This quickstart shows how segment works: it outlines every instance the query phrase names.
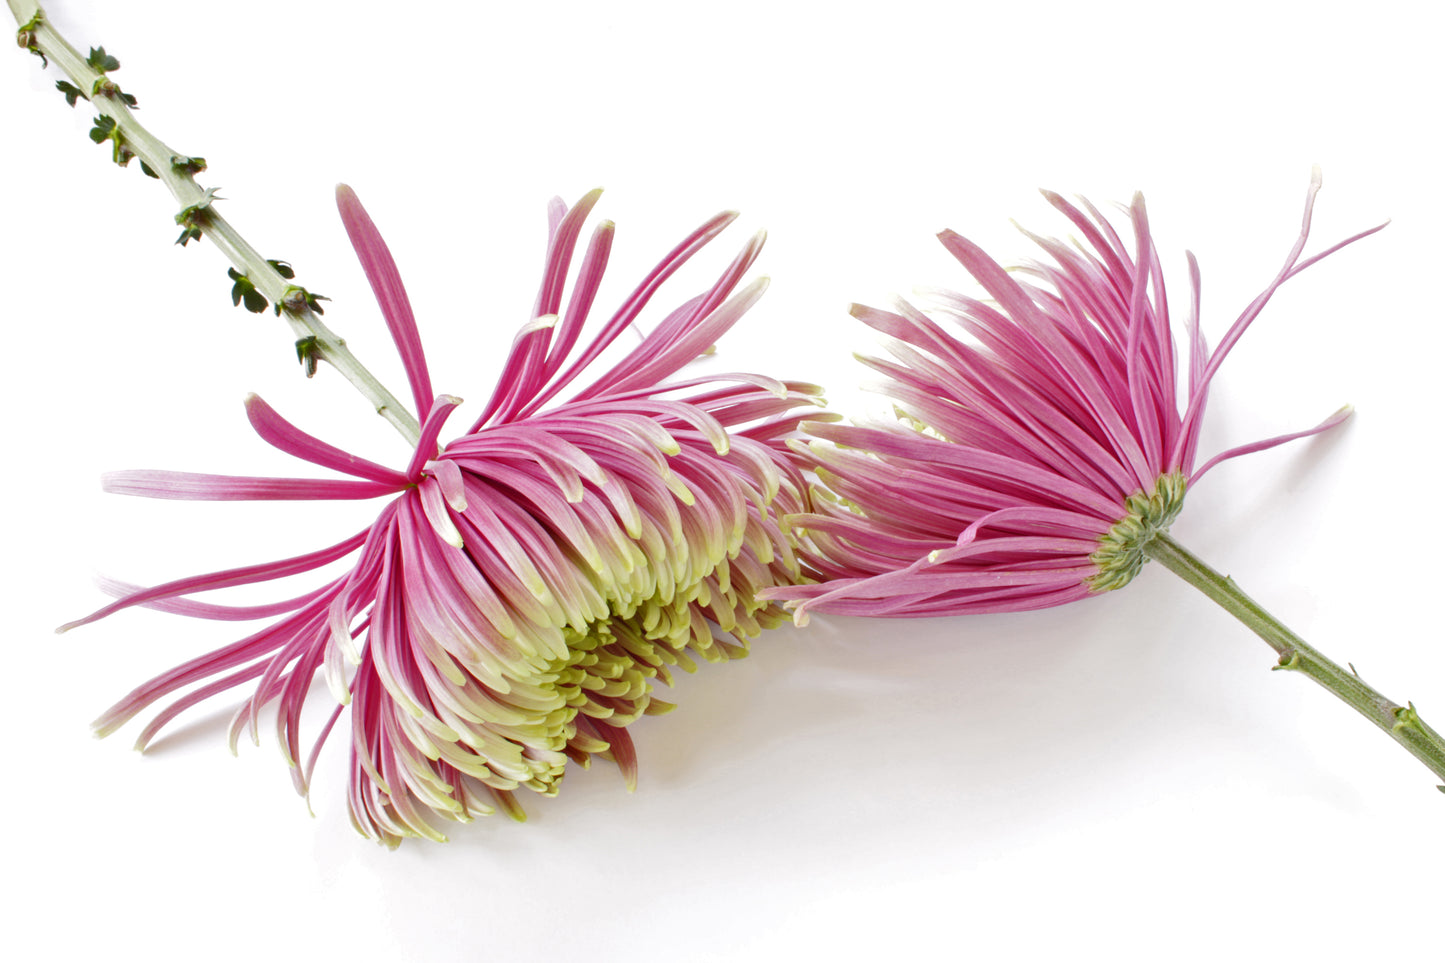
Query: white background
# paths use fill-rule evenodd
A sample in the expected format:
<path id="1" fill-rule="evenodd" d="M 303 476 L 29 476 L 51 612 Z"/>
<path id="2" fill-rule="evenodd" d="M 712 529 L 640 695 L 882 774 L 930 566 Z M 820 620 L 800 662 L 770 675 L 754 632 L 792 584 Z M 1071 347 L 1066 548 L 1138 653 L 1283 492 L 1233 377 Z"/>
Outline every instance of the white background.
<path id="1" fill-rule="evenodd" d="M 136 683 L 243 630 L 138 611 L 59 637 L 50 629 L 101 604 L 93 574 L 151 582 L 327 545 L 361 526 L 371 506 L 155 503 L 98 493 L 101 471 L 142 466 L 266 475 L 300 469 L 250 435 L 239 402 L 254 390 L 303 427 L 368 456 L 399 465 L 407 452 L 338 377 L 301 378 L 281 323 L 231 308 L 224 264 L 209 243 L 175 248 L 171 198 L 137 170 L 116 170 L 31 56 L 1 56 L 5 437 L 5 875 L 24 888 L 7 929 L 42 959 L 101 952 L 118 959 L 590 959 L 979 958 L 1316 958 L 1438 952 L 1445 800 L 1420 764 L 1305 679 L 1272 672 L 1269 649 L 1162 569 L 1111 596 L 1037 614 L 907 623 L 829 618 L 764 636 L 748 660 L 682 680 L 675 714 L 634 726 L 643 779 L 631 796 L 610 766 L 570 774 L 557 800 L 529 799 L 526 826 L 496 817 L 387 853 L 347 825 L 340 740 L 321 764 L 310 818 L 271 742 L 225 751 L 230 700 L 196 712 L 144 758 L 127 749 L 139 726 L 97 743 L 86 723 Z M 598 213 L 619 223 L 607 308 L 679 237 L 717 209 L 738 207 L 745 218 L 699 260 L 716 271 L 750 231 L 766 225 L 772 291 L 720 346 L 721 364 L 825 382 L 839 410 L 864 411 L 851 354 L 873 343 L 845 309 L 920 285 L 969 283 L 932 234 L 952 226 L 1008 261 L 1030 253 L 1008 221 L 1063 232 L 1037 186 L 1118 202 L 1143 189 L 1180 306 L 1184 248 L 1201 258 L 1207 328 L 1215 338 L 1275 271 L 1294 239 L 1311 163 L 1325 169 L 1313 250 L 1388 217 L 1392 226 L 1287 285 L 1217 379 L 1203 453 L 1312 424 L 1348 400 L 1359 415 L 1332 436 L 1227 464 L 1196 490 L 1174 532 L 1313 642 L 1445 726 L 1439 503 L 1442 209 L 1437 138 L 1441 17 L 1435 4 L 1138 3 L 922 4 L 433 3 L 407 11 L 380 2 L 72 0 L 50 11 L 78 47 L 101 42 L 124 63 L 115 80 L 141 98 L 141 119 L 178 151 L 207 156 L 233 224 L 332 301 L 325 316 L 395 391 L 405 384 L 331 202 L 335 181 L 353 184 L 387 237 L 412 293 L 438 387 L 480 404 L 536 291 L 548 197 L 608 188 Z M 680 277 L 661 301 L 679 303 L 703 281 Z"/>

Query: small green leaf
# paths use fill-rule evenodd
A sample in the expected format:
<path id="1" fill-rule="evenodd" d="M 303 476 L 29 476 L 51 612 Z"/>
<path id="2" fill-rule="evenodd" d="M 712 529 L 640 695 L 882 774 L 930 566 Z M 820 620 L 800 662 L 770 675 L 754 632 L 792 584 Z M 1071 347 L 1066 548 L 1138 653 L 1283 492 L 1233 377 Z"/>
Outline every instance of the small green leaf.
<path id="1" fill-rule="evenodd" d="M 120 166 L 126 166 L 135 154 L 125 145 L 123 136 L 115 120 L 107 115 L 100 115 L 93 122 L 93 126 L 89 133 L 90 138 L 99 145 L 109 139 L 112 143 L 112 156 L 115 163 Z"/>
<path id="2" fill-rule="evenodd" d="M 201 157 L 184 157 L 176 155 L 171 158 L 172 169 L 178 173 L 192 175 L 205 171 L 207 166 L 205 159 Z"/>
<path id="3" fill-rule="evenodd" d="M 106 53 L 103 46 L 91 48 L 86 63 L 94 69 L 102 73 L 119 69 L 121 65 L 116 58 Z"/>
<path id="4" fill-rule="evenodd" d="M 149 166 L 144 160 L 140 160 L 140 166 L 143 173 L 147 176 L 155 179 L 159 179 L 159 175 L 152 169 Z"/>
<path id="5" fill-rule="evenodd" d="M 231 293 L 234 305 L 240 305 L 244 303 L 245 308 L 252 313 L 262 313 L 268 305 L 267 299 L 258 291 L 248 277 L 237 272 L 234 268 L 229 268 L 228 275 L 234 282 Z"/>
<path id="6" fill-rule="evenodd" d="M 61 80 L 56 82 L 56 87 L 66 98 L 68 104 L 73 108 L 76 104 L 78 99 L 89 99 L 81 89 L 64 80 Z"/>
<path id="7" fill-rule="evenodd" d="M 200 241 L 203 236 L 201 229 L 195 226 L 187 226 L 182 232 L 175 243 L 185 247 L 190 240 Z"/>
<path id="8" fill-rule="evenodd" d="M 93 126 L 89 133 L 90 138 L 95 143 L 99 144 L 115 135 L 116 123 L 114 119 L 106 115 L 99 115 L 93 122 Z"/>
<path id="9" fill-rule="evenodd" d="M 282 278 L 289 280 L 295 278 L 295 273 L 288 262 L 281 260 L 274 260 L 268 259 L 267 262 Z"/>
<path id="10" fill-rule="evenodd" d="M 320 359 L 320 347 L 318 339 L 314 334 L 298 340 L 295 344 L 298 361 L 303 365 L 307 377 L 311 378 L 316 374 L 318 363 Z"/>

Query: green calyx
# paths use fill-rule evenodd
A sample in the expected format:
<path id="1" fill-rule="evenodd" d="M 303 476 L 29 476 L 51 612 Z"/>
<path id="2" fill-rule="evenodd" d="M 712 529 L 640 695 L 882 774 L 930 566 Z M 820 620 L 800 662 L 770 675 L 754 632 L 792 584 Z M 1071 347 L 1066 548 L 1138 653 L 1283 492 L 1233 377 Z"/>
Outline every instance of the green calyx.
<path id="1" fill-rule="evenodd" d="M 1100 539 L 1101 547 L 1089 557 L 1098 566 L 1099 572 L 1088 581 L 1090 586 L 1096 593 L 1122 588 L 1138 574 L 1146 560 L 1145 548 L 1158 535 L 1167 531 L 1182 509 L 1187 481 L 1181 473 L 1172 473 L 1159 477 L 1152 493 L 1136 492 L 1125 500 L 1126 514 Z"/>

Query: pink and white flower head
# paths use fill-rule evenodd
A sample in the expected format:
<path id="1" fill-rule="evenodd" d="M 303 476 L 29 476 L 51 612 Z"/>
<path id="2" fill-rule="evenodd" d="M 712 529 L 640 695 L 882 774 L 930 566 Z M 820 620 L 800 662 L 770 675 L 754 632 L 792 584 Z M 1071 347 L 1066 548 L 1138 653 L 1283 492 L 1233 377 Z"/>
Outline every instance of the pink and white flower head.
<path id="1" fill-rule="evenodd" d="M 255 396 L 246 401 L 250 422 L 265 442 L 348 478 L 255 478 L 135 470 L 107 476 L 108 491 L 164 498 L 239 500 L 388 498 L 371 525 L 347 540 L 300 557 L 201 575 L 146 589 L 112 585 L 121 598 L 73 626 L 136 604 L 209 619 L 272 619 L 260 631 L 162 674 L 133 691 L 94 723 L 105 736 L 155 702 L 189 687 L 144 727 L 140 749 L 181 711 L 241 684 L 255 687 L 230 726 L 232 747 L 245 729 L 256 739 L 263 705 L 276 702 L 276 733 L 304 794 L 320 748 L 348 705 L 351 732 L 350 815 L 360 832 L 393 846 L 408 835 L 442 839 L 431 817 L 464 820 L 498 806 L 521 817 L 512 789 L 554 794 L 569 758 L 585 766 L 593 753 L 614 760 L 634 785 L 637 762 L 625 726 L 672 707 L 651 697 L 654 681 L 670 682 L 669 669 L 737 657 L 749 637 L 784 617 L 759 591 L 798 580 L 799 569 L 782 516 L 805 510 L 805 485 L 785 442 L 803 407 L 821 403 L 815 387 L 742 373 L 664 383 L 723 334 L 763 294 L 765 278 L 734 291 L 760 251 L 761 234 L 749 243 L 712 286 L 668 315 L 637 347 L 561 404 L 551 403 L 629 326 L 667 278 L 736 217 L 729 212 L 711 219 L 670 252 L 590 340 L 580 339 L 614 240 L 610 221 L 596 227 L 565 308 L 562 296 L 579 233 L 600 192 L 592 192 L 571 208 L 553 200 L 543 281 L 532 320 L 518 334 L 490 400 L 472 427 L 443 447 L 437 439 L 460 399 L 434 394 L 412 311 L 391 254 L 353 192 L 338 189 L 340 212 L 403 360 L 423 424 L 411 462 L 396 469 L 355 457 L 298 430 Z M 287 602 L 240 608 L 195 601 L 195 594 L 304 573 L 350 558 L 347 573 Z M 339 703 L 304 759 L 298 735 L 303 704 L 318 672 Z"/>
<path id="2" fill-rule="evenodd" d="M 1316 427 L 1235 448 L 1197 465 L 1196 453 L 1209 387 L 1223 360 L 1283 282 L 1377 227 L 1301 261 L 1320 180 L 1317 169 L 1308 192 L 1301 233 L 1279 273 L 1240 315 L 1211 353 L 1199 329 L 1199 269 L 1191 254 L 1188 385 L 1180 389 L 1164 283 L 1141 195 L 1126 209 L 1134 234 L 1132 251 L 1095 207 L 1044 195 L 1083 235 L 1077 251 L 1058 240 L 1030 236 L 1052 260 L 1018 268 L 1019 280 L 965 238 L 946 230 L 939 239 L 988 293 L 991 303 L 947 291 L 934 294 L 939 315 L 977 340 L 972 344 L 903 300 L 893 312 L 855 305 L 853 315 L 891 338 L 893 360 L 862 359 L 886 377 L 882 390 L 896 400 L 903 423 L 870 426 L 804 425 L 817 440 L 806 450 L 822 486 L 816 513 L 792 521 L 811 536 L 804 560 L 821 583 L 771 590 L 770 597 L 789 600 L 801 625 L 810 610 L 869 616 L 906 617 L 1026 610 L 1057 605 L 1120 587 L 1140 571 L 1147 542 L 1177 517 L 1187 489 L 1220 461 L 1326 430 L 1349 417 L 1346 407 Z"/>

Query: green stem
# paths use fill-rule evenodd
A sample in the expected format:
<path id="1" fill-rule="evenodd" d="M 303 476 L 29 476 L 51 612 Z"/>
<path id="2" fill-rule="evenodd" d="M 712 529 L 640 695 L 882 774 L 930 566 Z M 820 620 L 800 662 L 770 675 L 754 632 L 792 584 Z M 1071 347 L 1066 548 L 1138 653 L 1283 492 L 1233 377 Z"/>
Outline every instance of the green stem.
<path id="1" fill-rule="evenodd" d="M 204 234 L 271 304 L 277 305 L 300 344 L 304 343 L 311 359 L 324 360 L 341 373 L 412 446 L 421 435 L 417 418 L 380 383 L 351 353 L 344 340 L 329 329 L 298 293 L 298 289 L 261 255 L 214 209 L 213 195 L 195 182 L 193 159 L 175 152 L 141 126 L 119 96 L 96 87 L 108 81 L 105 75 L 92 67 L 50 24 L 37 0 L 6 0 L 21 29 L 19 44 L 51 60 L 90 100 L 93 108 L 102 116 L 113 119 L 120 137 L 116 147 L 136 156 L 161 180 L 180 204 L 182 213 L 192 212 L 184 226 L 196 228 Z"/>
<path id="2" fill-rule="evenodd" d="M 1352 672 L 1337 665 L 1288 629 L 1245 593 L 1228 577 L 1214 570 L 1179 545 L 1166 533 L 1157 534 L 1144 546 L 1144 553 L 1195 587 L 1251 629 L 1279 654 L 1277 668 L 1301 672 L 1337 697 L 1397 741 L 1441 779 L 1445 781 L 1445 739 L 1420 719 L 1412 703 L 1402 706 L 1381 695 Z"/>

